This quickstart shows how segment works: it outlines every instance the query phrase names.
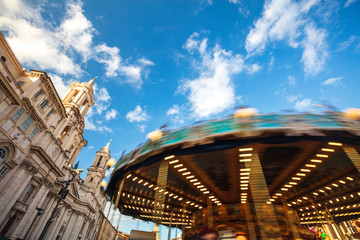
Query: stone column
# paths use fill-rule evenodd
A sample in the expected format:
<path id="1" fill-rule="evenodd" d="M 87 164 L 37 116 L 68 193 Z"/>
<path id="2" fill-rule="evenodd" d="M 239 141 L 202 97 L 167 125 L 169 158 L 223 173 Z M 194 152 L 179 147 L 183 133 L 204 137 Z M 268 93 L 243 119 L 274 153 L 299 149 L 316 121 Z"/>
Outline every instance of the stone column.
<path id="1" fill-rule="evenodd" d="M 21 220 L 18 224 L 16 229 L 13 234 L 15 236 L 20 236 L 20 238 L 23 238 L 31 224 L 37 213 L 36 207 L 41 206 L 42 202 L 43 202 L 46 195 L 47 190 L 48 191 L 47 187 L 43 185 L 44 186 L 41 186 L 35 197 L 32 201 L 28 208 L 27 212 L 24 215 Z"/>
<path id="2" fill-rule="evenodd" d="M 82 149 L 82 147 L 80 146 L 76 149 L 75 150 L 75 151 L 70 160 L 70 163 L 71 165 L 74 164 L 75 160 L 76 160 L 78 155 Z"/>
<path id="3" fill-rule="evenodd" d="M 80 100 L 79 102 L 80 98 L 82 98 L 84 94 L 84 92 L 80 90 L 77 95 L 72 102 L 77 104 L 80 105 Z"/>
<path id="4" fill-rule="evenodd" d="M 70 237 L 75 227 L 75 225 L 79 217 L 79 212 L 75 211 L 74 210 L 66 227 L 66 229 L 63 235 L 63 239 L 71 239 Z"/>
<path id="5" fill-rule="evenodd" d="M 60 136 L 60 135 L 63 131 L 64 129 L 67 125 L 69 121 L 69 119 L 67 118 L 65 119 L 63 119 L 59 125 L 58 123 L 58 125 L 55 131 L 54 130 L 54 135 L 56 138 Z"/>
<path id="6" fill-rule="evenodd" d="M 37 231 L 36 229 L 36 233 L 35 230 L 33 234 L 35 236 L 34 239 L 37 239 L 40 235 L 46 223 L 50 216 L 52 211 L 56 204 L 56 200 L 57 200 L 54 193 L 49 193 L 48 196 L 49 196 L 48 201 L 48 203 L 44 209 L 44 215 L 42 215 L 40 219 L 36 225 Z"/>
<path id="7" fill-rule="evenodd" d="M 72 141 L 77 133 L 78 133 L 78 129 L 74 126 L 73 128 L 72 126 L 72 132 L 70 136 L 69 137 L 67 136 L 63 139 L 67 141 L 63 147 L 64 150 L 68 149 L 70 145 L 70 143 L 71 145 L 73 141 Z"/>
<path id="8" fill-rule="evenodd" d="M 83 213 L 79 213 L 76 223 L 71 234 L 69 239 L 79 239 L 77 238 L 81 230 L 81 226 L 82 226 L 84 220 L 84 216 Z"/>
<path id="9" fill-rule="evenodd" d="M 90 219 L 88 216 L 85 216 L 84 219 L 84 225 L 85 226 L 81 227 L 80 231 L 82 232 L 79 232 L 79 238 L 81 233 L 81 238 L 79 239 L 82 239 L 80 240 L 85 239 L 88 228 L 89 227 Z"/>
<path id="10" fill-rule="evenodd" d="M 20 167 L 16 173 L 14 173 L 12 178 L 9 182 L 8 186 L 0 193 L 0 223 L 2 223 L 9 212 L 17 200 L 24 191 L 32 177 L 32 175 L 36 174 L 37 170 L 29 162 L 25 161 L 21 163 Z"/>
<path id="11" fill-rule="evenodd" d="M 88 111 L 90 107 L 91 107 L 89 103 L 85 105 L 81 111 L 81 115 L 84 117 Z"/>
<path id="12" fill-rule="evenodd" d="M 66 217 L 66 212 L 67 214 L 68 208 L 64 206 L 62 206 L 60 204 L 60 216 L 55 220 L 57 221 L 53 222 L 49 229 L 49 234 L 47 234 L 48 238 L 51 239 L 55 239 L 59 232 L 63 222 Z"/>

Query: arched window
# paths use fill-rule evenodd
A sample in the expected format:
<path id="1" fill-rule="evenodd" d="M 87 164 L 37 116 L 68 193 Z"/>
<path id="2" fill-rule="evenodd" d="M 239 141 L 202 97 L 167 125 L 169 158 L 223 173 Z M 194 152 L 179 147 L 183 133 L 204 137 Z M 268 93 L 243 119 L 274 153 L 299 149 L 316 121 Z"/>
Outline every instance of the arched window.
<path id="1" fill-rule="evenodd" d="M 70 128 L 71 127 L 67 126 L 65 128 L 59 137 L 62 141 L 63 140 L 68 132 L 69 132 Z"/>
<path id="2" fill-rule="evenodd" d="M 7 155 L 7 150 L 5 148 L 1 147 L 0 148 L 0 163 L 2 163 L 5 159 Z"/>
<path id="3" fill-rule="evenodd" d="M 19 81 L 18 84 L 20 86 L 24 85 L 26 83 L 23 81 Z"/>
<path id="4" fill-rule="evenodd" d="M 98 165 L 99 167 L 102 159 L 102 156 L 101 155 L 98 161 L 96 166 L 98 167 Z"/>

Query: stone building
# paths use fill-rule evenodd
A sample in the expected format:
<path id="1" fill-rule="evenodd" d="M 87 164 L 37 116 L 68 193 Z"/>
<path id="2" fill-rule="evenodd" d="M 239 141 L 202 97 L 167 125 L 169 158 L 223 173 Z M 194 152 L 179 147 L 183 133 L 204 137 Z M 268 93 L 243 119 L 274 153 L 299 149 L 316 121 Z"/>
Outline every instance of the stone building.
<path id="1" fill-rule="evenodd" d="M 68 189 L 69 191 L 65 199 L 61 202 L 43 239 L 94 239 L 101 221 L 104 216 L 103 210 L 106 202 L 105 190 L 101 187 L 101 182 L 105 176 L 106 165 L 110 157 L 109 143 L 98 151 L 93 163 L 89 169 L 85 181 L 77 175 L 78 170 L 72 167 L 78 154 L 87 143 L 83 137 L 85 126 L 83 118 L 94 103 L 93 88 L 94 79 L 88 82 L 71 84 L 70 90 L 62 101 L 59 97 L 51 80 L 46 72 L 34 70 L 29 71 L 23 70 L 1 32 L 0 35 L 0 184 L 0 235 L 13 239 L 38 239 L 42 232 L 59 198 L 59 192 L 64 186 L 64 181 L 74 178 Z"/>

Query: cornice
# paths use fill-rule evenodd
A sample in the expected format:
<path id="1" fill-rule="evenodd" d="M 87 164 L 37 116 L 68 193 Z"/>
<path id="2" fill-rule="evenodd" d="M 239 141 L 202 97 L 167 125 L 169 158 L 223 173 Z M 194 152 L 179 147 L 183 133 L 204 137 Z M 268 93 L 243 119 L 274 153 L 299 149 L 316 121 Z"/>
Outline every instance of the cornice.
<path id="1" fill-rule="evenodd" d="M 56 165 L 49 156 L 41 147 L 31 145 L 30 152 L 33 153 L 40 155 L 40 156 L 44 161 L 45 159 L 45 163 L 51 167 L 51 169 L 52 169 L 56 172 L 58 177 L 60 176 L 60 177 L 64 176 L 64 174 Z"/>
<path id="2" fill-rule="evenodd" d="M 19 74 L 20 75 L 24 74 L 21 66 L 15 55 L 11 49 L 9 45 L 6 40 L 1 31 L 0 32 L 0 44 L 3 46 L 4 50 L 10 59 L 13 64 L 14 64 L 15 68 Z"/>
<path id="3" fill-rule="evenodd" d="M 41 81 L 44 85 L 47 90 L 48 90 L 49 94 L 50 97 L 52 101 L 56 106 L 59 113 L 62 118 L 67 118 L 67 116 L 65 108 L 63 105 L 61 100 L 51 80 L 47 75 L 46 72 L 32 69 L 30 71 L 30 75 L 34 77 L 39 77 Z"/>
<path id="4" fill-rule="evenodd" d="M 21 105 L 22 105 L 21 99 L 8 82 L 3 74 L 0 71 L 0 87 L 11 100 L 14 104 Z M 3 64 L 2 61 L 1 64 Z"/>

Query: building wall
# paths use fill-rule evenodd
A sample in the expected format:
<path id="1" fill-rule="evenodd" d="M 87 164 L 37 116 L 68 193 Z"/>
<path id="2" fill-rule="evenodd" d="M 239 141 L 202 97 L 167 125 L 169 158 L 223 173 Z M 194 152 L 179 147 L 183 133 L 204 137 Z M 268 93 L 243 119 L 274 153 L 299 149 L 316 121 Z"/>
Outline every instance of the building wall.
<path id="1" fill-rule="evenodd" d="M 1 33 L 0 34 L 0 181 L 0 234 L 12 239 L 21 238 L 34 239 L 38 239 L 59 198 L 58 193 L 63 186 L 61 181 L 70 179 L 74 170 L 71 166 L 75 161 L 78 154 L 87 143 L 83 136 L 85 127 L 84 122 L 84 117 L 89 109 L 94 103 L 92 86 L 93 82 L 72 84 L 66 102 L 60 99 L 50 79 L 45 72 L 33 70 L 29 72 L 23 70 Z M 94 239 L 99 224 L 104 215 L 103 211 L 106 201 L 104 189 L 100 187 L 100 182 L 90 185 L 76 175 L 74 182 L 69 187 L 70 192 L 62 202 L 48 231 L 45 239 Z M 41 208 L 45 211 L 42 216 L 37 216 L 37 208 Z M 110 159 L 110 152 L 106 150 L 106 159 Z M 99 171 L 106 170 L 104 165 Z M 90 175 L 95 173 L 89 171 Z"/>

